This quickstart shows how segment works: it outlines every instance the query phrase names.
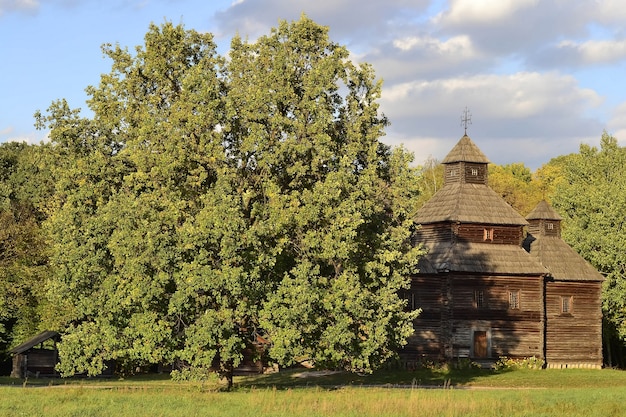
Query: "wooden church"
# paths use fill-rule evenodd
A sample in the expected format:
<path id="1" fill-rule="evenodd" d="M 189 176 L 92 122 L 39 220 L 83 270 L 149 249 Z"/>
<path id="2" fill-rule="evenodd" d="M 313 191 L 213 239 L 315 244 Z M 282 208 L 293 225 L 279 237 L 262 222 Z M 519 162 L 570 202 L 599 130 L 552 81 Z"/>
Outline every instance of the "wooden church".
<path id="1" fill-rule="evenodd" d="M 561 217 L 543 200 L 525 219 L 488 186 L 488 159 L 468 136 L 464 135 L 442 162 L 445 168 L 445 184 L 418 212 L 415 220 L 419 226 L 414 236 L 415 244 L 422 243 L 429 252 L 420 261 L 419 272 L 412 277 L 411 288 L 406 293 L 410 308 L 421 308 L 422 312 L 414 323 L 415 332 L 401 354 L 403 361 L 470 359 L 482 363 L 494 362 L 500 357 L 519 358 L 535 357 L 544 360 L 547 367 L 602 367 L 602 330 L 601 289 L 603 277 L 561 239 Z"/>

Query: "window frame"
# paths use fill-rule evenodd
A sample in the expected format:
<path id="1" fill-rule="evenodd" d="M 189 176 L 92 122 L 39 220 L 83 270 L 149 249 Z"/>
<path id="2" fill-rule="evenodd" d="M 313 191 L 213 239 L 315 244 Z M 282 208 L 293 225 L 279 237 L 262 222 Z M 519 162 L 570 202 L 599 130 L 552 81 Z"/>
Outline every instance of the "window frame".
<path id="1" fill-rule="evenodd" d="M 560 301 L 559 306 L 561 315 L 572 315 L 573 313 L 573 307 L 574 299 L 572 295 L 567 295 L 569 296 L 560 296 Z"/>
<path id="2" fill-rule="evenodd" d="M 473 302 L 474 308 L 481 309 L 482 309 L 486 308 L 486 302 L 485 297 L 484 290 L 480 289 L 478 290 L 474 290 L 474 297 Z"/>
<path id="3" fill-rule="evenodd" d="M 509 290 L 509 310 L 520 310 L 521 308 L 521 297 L 520 290 Z"/>

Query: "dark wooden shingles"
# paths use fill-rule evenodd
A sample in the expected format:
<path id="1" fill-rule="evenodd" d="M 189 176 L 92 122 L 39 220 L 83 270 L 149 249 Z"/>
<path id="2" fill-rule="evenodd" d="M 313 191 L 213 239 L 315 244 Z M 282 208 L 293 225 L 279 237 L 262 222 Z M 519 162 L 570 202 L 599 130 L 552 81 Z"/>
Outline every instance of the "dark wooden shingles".
<path id="1" fill-rule="evenodd" d="M 563 218 L 543 199 L 526 217 L 527 220 L 535 220 L 539 219 L 548 220 L 563 220 Z"/>
<path id="2" fill-rule="evenodd" d="M 491 163 L 488 159 L 468 136 L 464 135 L 448 154 L 441 163 L 445 164 L 459 162 L 486 163 Z"/>
<path id="3" fill-rule="evenodd" d="M 446 221 L 466 223 L 501 224 L 512 225 L 528 225 L 526 219 L 518 213 L 494 191 L 486 185 L 481 184 L 453 183 L 446 185 L 437 192 L 423 207 L 418 210 L 415 220 L 417 224 L 433 223 Z"/>

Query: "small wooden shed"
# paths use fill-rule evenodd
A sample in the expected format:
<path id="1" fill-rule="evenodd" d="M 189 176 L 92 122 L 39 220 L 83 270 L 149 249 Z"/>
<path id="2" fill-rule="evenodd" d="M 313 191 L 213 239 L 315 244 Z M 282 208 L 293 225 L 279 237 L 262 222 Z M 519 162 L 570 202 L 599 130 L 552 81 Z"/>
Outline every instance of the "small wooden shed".
<path id="1" fill-rule="evenodd" d="M 56 348 L 56 344 L 60 339 L 60 333 L 53 331 L 44 331 L 12 349 L 10 351 L 13 357 L 11 377 L 20 378 L 24 378 L 30 376 L 40 377 L 45 376 L 58 376 L 55 367 L 58 362 L 58 352 Z"/>

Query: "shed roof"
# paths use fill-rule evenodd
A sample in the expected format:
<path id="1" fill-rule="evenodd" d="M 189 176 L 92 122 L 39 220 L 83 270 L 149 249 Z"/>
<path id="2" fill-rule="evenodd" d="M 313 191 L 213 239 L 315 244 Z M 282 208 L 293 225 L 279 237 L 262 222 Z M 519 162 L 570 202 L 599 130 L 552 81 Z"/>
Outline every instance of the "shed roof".
<path id="1" fill-rule="evenodd" d="M 423 224 L 441 222 L 457 222 L 502 225 L 525 225 L 529 223 L 494 191 L 485 184 L 451 183 L 441 188 L 434 196 L 419 209 L 415 218 L 416 223 Z"/>
<path id="2" fill-rule="evenodd" d="M 10 353 L 15 354 L 19 354 L 23 353 L 37 345 L 47 340 L 52 339 L 56 339 L 61 335 L 55 331 L 44 331 L 10 350 Z"/>
<path id="3" fill-rule="evenodd" d="M 441 164 L 446 164 L 460 162 L 483 163 L 491 163 L 488 159 L 469 137 L 470 136 L 464 135 L 443 160 Z"/>
<path id="4" fill-rule="evenodd" d="M 526 250 L 547 268 L 553 278 L 557 280 L 566 281 L 603 281 L 604 277 L 581 256 L 564 241 L 560 237 L 554 236 L 535 236 L 528 234 L 523 245 Z"/>
<path id="5" fill-rule="evenodd" d="M 484 243 L 458 242 L 454 243 L 444 242 L 439 242 L 429 248 L 428 253 L 419 260 L 420 273 L 436 273 L 442 271 L 495 274 L 518 275 L 544 275 L 548 272 L 535 257 L 530 256 L 524 249 L 516 245 L 511 245 Z"/>
<path id="6" fill-rule="evenodd" d="M 543 200 L 537 204 L 537 205 L 526 217 L 527 220 L 535 220 L 539 219 L 548 220 L 564 220 L 545 200 Z"/>

